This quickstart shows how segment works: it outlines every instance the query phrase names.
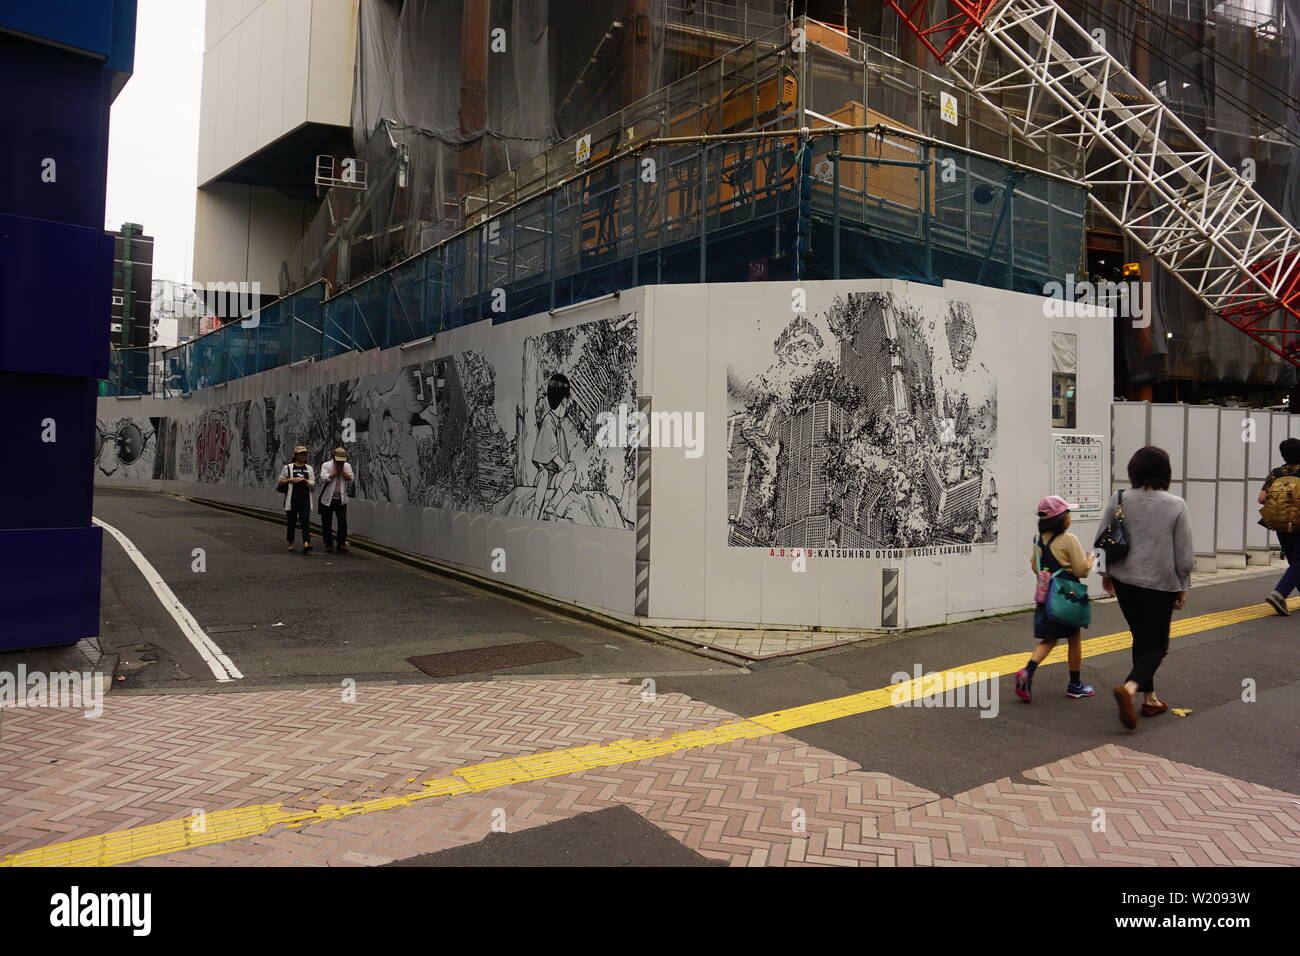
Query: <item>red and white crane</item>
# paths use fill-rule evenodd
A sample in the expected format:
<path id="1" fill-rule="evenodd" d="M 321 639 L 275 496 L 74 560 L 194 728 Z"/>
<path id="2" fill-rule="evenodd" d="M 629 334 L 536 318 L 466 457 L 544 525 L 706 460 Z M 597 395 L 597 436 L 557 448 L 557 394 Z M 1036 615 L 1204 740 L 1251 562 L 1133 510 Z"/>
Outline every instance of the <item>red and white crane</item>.
<path id="1" fill-rule="evenodd" d="M 1300 365 L 1300 233 L 1255 191 L 1251 182 L 1204 143 L 1187 125 L 1053 0 L 885 0 L 924 45 L 971 94 L 1007 116 L 1018 136 L 1047 150 L 1047 138 L 1065 139 L 1078 147 L 1085 183 L 1108 188 L 1109 204 L 1092 195 L 1092 202 L 1212 311 L 1293 365 Z M 998 104 L 1013 99 L 1014 110 Z"/>

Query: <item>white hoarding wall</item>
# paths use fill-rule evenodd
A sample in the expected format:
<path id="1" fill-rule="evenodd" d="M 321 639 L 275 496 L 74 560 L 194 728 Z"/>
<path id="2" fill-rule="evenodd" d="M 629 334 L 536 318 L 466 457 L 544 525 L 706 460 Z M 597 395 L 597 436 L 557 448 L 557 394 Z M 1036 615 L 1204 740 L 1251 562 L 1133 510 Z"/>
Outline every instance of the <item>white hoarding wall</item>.
<path id="1" fill-rule="evenodd" d="M 652 449 L 649 563 L 638 568 L 648 579 L 650 616 L 666 621 L 748 625 L 840 627 L 917 626 L 1026 606 L 1032 597 L 1029 558 L 1037 500 L 1050 492 L 1052 441 L 1050 332 L 1065 331 L 1078 336 L 1077 432 L 1107 435 L 1111 374 L 1110 317 L 1045 318 L 1042 299 L 952 282 L 942 288 L 888 281 L 804 282 L 802 303 L 786 283 L 662 286 L 646 289 L 648 322 L 642 392 L 656 413 L 703 411 L 707 427 L 702 457 L 667 448 Z M 1096 521 L 1079 523 L 1076 532 L 1090 544 Z"/>
<path id="2" fill-rule="evenodd" d="M 802 283 L 761 283 L 648 287 L 561 314 L 456 329 L 414 348 L 350 354 L 310 366 L 272 370 L 182 399 L 100 400 L 96 480 L 278 510 L 275 476 L 296 443 L 307 445 L 316 468 L 336 444 L 347 447 L 359 477 L 348 521 L 355 534 L 568 601 L 654 622 L 777 627 L 915 627 L 1025 607 L 1033 595 L 1029 558 L 1037 499 L 1056 490 L 1094 492 L 1095 470 L 1110 471 L 1111 319 L 1107 316 L 1045 317 L 1042 299 L 962 283 L 935 287 L 876 279 Z M 1073 428 L 1054 427 L 1052 333 L 1077 336 Z M 1096 519 L 1079 521 L 1073 530 L 1090 545 Z"/>
<path id="3" fill-rule="evenodd" d="M 1171 455 L 1171 492 L 1187 500 L 1198 566 L 1206 570 L 1218 567 L 1244 567 L 1249 561 L 1266 562 L 1269 550 L 1278 548 L 1276 537 L 1260 525 L 1257 496 L 1269 471 L 1283 463 L 1277 445 L 1286 438 L 1300 437 L 1300 416 L 1255 409 L 1174 404 L 1116 403 L 1113 407 L 1112 483 L 1115 488 L 1128 488 L 1127 463 L 1133 452 L 1147 444 L 1161 447 Z"/>
<path id="4" fill-rule="evenodd" d="M 635 293 L 621 297 L 625 307 L 576 309 L 555 320 L 548 315 L 496 326 L 486 322 L 445 333 L 432 345 L 342 356 L 316 365 L 275 370 L 171 400 L 100 399 L 95 478 L 272 510 L 282 508 L 283 493 L 275 491 L 276 477 L 298 443 L 309 448 L 309 462 L 318 470 L 337 445 L 347 448 L 357 478 L 349 508 L 350 529 L 379 543 L 489 574 L 507 582 L 589 606 L 631 613 L 635 508 L 635 448 L 603 446 L 598 440 L 602 411 L 636 403 L 638 317 Z"/>

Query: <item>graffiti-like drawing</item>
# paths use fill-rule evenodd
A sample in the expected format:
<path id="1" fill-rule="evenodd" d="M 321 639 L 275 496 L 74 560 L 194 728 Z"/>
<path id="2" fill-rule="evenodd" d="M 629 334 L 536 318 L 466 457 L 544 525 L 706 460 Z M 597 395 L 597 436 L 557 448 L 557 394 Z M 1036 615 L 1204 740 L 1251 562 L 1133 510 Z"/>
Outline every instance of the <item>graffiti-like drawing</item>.
<path id="1" fill-rule="evenodd" d="M 976 544 L 996 541 L 997 497 L 991 466 L 996 454 L 997 416 L 996 384 L 980 353 L 976 324 L 968 304 L 952 301 L 937 310 L 889 293 L 858 293 L 836 298 L 826 313 L 796 315 L 773 344 L 774 361 L 766 370 L 728 370 L 729 413 L 727 426 L 729 544 L 742 547 L 854 548 L 916 548 L 948 544 Z"/>
<path id="2" fill-rule="evenodd" d="M 119 439 L 100 438 L 96 466 L 108 478 L 158 478 L 267 488 L 296 443 L 309 447 L 309 460 L 318 467 L 339 444 L 348 448 L 358 484 L 350 494 L 361 499 L 631 530 L 635 511 L 635 448 L 600 446 L 595 439 L 600 413 L 635 404 L 636 318 L 629 314 L 527 338 L 506 363 L 494 363 L 481 350 L 469 349 L 447 357 L 311 389 L 208 409 L 193 417 L 100 424 L 100 436 L 122 434 L 123 460 L 102 450 Z M 345 439 L 345 422 L 351 422 L 352 440 Z"/>
<path id="3" fill-rule="evenodd" d="M 157 464 L 158 432 L 164 426 L 165 420 L 156 418 L 144 419 L 121 418 L 113 421 L 97 420 L 94 452 L 96 469 L 103 477 L 135 480 L 154 478 Z"/>
<path id="4" fill-rule="evenodd" d="M 217 483 L 223 481 L 229 460 L 231 439 L 226 407 L 206 410 L 200 417 L 195 438 L 195 458 L 198 481 Z"/>

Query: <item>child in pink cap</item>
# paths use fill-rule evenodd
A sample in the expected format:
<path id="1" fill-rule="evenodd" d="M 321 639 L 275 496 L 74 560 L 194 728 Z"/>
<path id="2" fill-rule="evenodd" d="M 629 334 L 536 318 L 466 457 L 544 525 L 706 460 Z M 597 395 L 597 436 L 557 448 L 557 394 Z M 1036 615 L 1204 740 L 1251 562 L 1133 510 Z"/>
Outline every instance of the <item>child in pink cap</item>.
<path id="1" fill-rule="evenodd" d="M 1042 498 L 1037 507 L 1039 535 L 1035 538 L 1031 566 L 1037 575 L 1038 587 L 1035 595 L 1034 636 L 1038 642 L 1026 666 L 1015 675 L 1015 692 L 1023 701 L 1030 702 L 1032 677 L 1037 667 L 1062 638 L 1067 640 L 1070 676 L 1065 695 L 1075 699 L 1093 696 L 1095 689 L 1081 681 L 1081 630 L 1063 625 L 1049 618 L 1046 612 L 1047 585 L 1053 573 L 1063 569 L 1063 577 L 1085 578 L 1091 571 L 1094 558 L 1085 552 L 1078 538 L 1067 531 L 1071 523 L 1070 510 L 1076 506 L 1054 495 Z"/>

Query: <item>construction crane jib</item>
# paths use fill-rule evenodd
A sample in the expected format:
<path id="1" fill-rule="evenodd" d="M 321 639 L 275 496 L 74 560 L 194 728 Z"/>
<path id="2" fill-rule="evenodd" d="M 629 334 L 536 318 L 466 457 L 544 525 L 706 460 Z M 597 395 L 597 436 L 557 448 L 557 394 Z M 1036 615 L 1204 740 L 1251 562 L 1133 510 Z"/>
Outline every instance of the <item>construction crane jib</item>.
<path id="1" fill-rule="evenodd" d="M 924 45 L 971 94 L 1006 116 L 1018 136 L 1046 150 L 1049 137 L 1075 145 L 1084 181 L 1093 186 L 1092 203 L 1211 310 L 1292 365 L 1300 364 L 1300 233 L 1255 192 L 1250 182 L 1216 153 L 1053 0 L 885 0 Z"/>

